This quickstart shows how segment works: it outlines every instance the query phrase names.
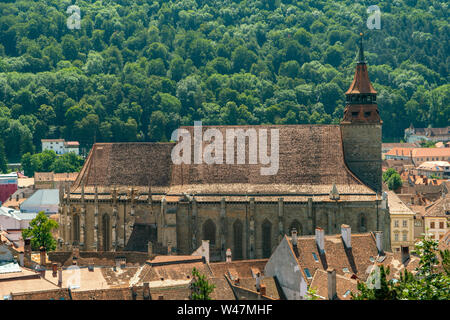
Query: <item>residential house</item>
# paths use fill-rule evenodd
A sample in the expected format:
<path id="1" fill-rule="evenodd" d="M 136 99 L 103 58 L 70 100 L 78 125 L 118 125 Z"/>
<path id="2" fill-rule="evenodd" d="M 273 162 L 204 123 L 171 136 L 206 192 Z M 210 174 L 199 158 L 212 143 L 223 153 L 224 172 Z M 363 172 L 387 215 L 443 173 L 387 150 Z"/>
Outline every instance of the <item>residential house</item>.
<path id="1" fill-rule="evenodd" d="M 75 181 L 78 175 L 78 172 L 68 173 L 41 172 L 35 172 L 34 176 L 35 188 L 38 189 L 59 189 L 61 185 L 64 186 L 67 184 L 70 184 Z"/>
<path id="2" fill-rule="evenodd" d="M 20 208 L 21 212 L 27 213 L 31 213 L 35 212 L 36 213 L 42 211 L 49 215 L 53 214 L 58 213 L 59 207 L 59 189 L 41 189 L 36 191 L 33 195 L 20 204 Z"/>
<path id="3" fill-rule="evenodd" d="M 29 227 L 29 223 L 36 217 L 36 213 L 21 213 L 20 211 L 5 207 L 1 206 L 0 209 L 0 228 L 7 231 L 16 230 L 14 231 L 20 230 L 18 231 L 25 229 Z"/>
<path id="4" fill-rule="evenodd" d="M 266 265 L 264 272 L 266 276 L 275 277 L 288 300 L 299 300 L 307 298 L 307 291 L 317 270 L 327 271 L 328 267 L 334 269 L 338 275 L 363 281 L 367 281 L 371 268 L 376 261 L 384 261 L 383 237 L 382 232 L 355 234 L 351 234 L 351 228 L 347 225 L 341 225 L 341 234 L 325 236 L 323 228 L 316 228 L 315 236 L 298 236 L 294 230 L 291 237 L 285 236 L 273 253 Z"/>
<path id="5" fill-rule="evenodd" d="M 419 175 L 423 175 L 429 178 L 432 176 L 442 179 L 449 179 L 450 177 L 450 162 L 446 161 L 427 161 L 422 163 L 417 167 L 417 171 Z"/>
<path id="6" fill-rule="evenodd" d="M 416 144 L 412 143 L 382 143 L 382 154 L 384 154 L 390 151 L 391 149 L 396 148 L 416 148 L 417 146 Z"/>
<path id="7" fill-rule="evenodd" d="M 406 142 L 413 143 L 423 141 L 432 141 L 436 142 L 440 141 L 445 142 L 450 141 L 450 126 L 442 128 L 416 128 L 411 124 L 410 128 L 405 129 L 405 133 L 404 137 Z"/>
<path id="8" fill-rule="evenodd" d="M 415 166 L 419 166 L 420 165 L 424 162 L 431 161 L 450 161 L 450 148 L 416 148 L 412 149 L 412 159 Z"/>
<path id="9" fill-rule="evenodd" d="M 56 154 L 60 155 L 71 152 L 76 153 L 74 154 L 79 155 L 79 142 L 75 141 L 66 141 L 63 139 L 41 139 L 42 147 L 42 151 L 49 150 L 53 150 Z"/>
<path id="10" fill-rule="evenodd" d="M 404 147 L 398 148 L 400 147 L 395 147 L 388 151 L 385 155 L 385 159 L 388 160 L 411 160 L 412 158 L 412 150 L 414 150 L 414 148 L 408 147 Z"/>
<path id="11" fill-rule="evenodd" d="M 402 246 L 409 247 L 410 250 L 414 249 L 414 221 L 415 213 L 403 203 L 403 201 L 392 191 L 387 191 L 388 199 L 388 204 L 391 217 L 391 247 L 394 252 L 400 252 Z"/>
<path id="12" fill-rule="evenodd" d="M 0 202 L 3 203 L 13 194 L 17 191 L 18 187 L 18 177 L 17 173 L 13 172 L 14 173 L 4 174 L 0 174 Z"/>
<path id="13" fill-rule="evenodd" d="M 423 216 L 424 220 L 425 232 L 430 235 L 432 239 L 437 240 L 441 240 L 449 229 L 450 213 L 450 194 L 443 194 L 442 197 L 435 202 L 431 205 L 425 208 L 425 213 Z"/>

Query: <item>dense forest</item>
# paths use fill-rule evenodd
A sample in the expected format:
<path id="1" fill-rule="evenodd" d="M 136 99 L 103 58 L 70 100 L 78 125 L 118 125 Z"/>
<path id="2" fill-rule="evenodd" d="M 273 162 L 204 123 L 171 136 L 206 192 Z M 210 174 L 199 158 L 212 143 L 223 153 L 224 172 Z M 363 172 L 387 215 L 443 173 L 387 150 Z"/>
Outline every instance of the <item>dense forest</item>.
<path id="1" fill-rule="evenodd" d="M 378 102 L 382 117 L 384 140 L 402 139 L 404 129 L 412 123 L 417 127 L 449 125 L 450 113 L 449 56 L 449 3 L 433 0 L 390 0 L 377 2 L 381 10 L 381 30 L 369 30 L 365 24 L 370 14 L 366 11 L 373 1 L 344 0 L 243 0 L 178 0 L 174 1 L 130 0 L 75 1 L 65 0 L 0 0 L 0 135 L 8 161 L 20 161 L 23 154 L 39 152 L 41 138 L 62 138 L 80 141 L 82 146 L 89 147 L 93 142 L 128 141 L 168 141 L 172 131 L 180 125 L 192 125 L 194 120 L 202 120 L 204 125 L 221 124 L 322 124 L 339 123 L 343 113 L 345 91 L 351 83 L 355 67 L 359 34 L 364 31 L 366 54 L 371 79 L 378 93 Z M 80 29 L 69 29 L 67 7 L 77 4 L 81 13 Z"/>

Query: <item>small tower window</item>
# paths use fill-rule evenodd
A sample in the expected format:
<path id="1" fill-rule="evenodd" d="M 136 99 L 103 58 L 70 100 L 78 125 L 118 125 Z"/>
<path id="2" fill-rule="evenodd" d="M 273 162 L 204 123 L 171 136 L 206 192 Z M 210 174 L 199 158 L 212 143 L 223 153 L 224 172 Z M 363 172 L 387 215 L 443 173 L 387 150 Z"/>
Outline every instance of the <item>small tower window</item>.
<path id="1" fill-rule="evenodd" d="M 366 118 L 370 117 L 371 113 L 370 111 L 366 112 L 364 114 Z"/>
<path id="2" fill-rule="evenodd" d="M 357 117 L 359 113 L 360 112 L 352 112 L 352 116 L 355 117 Z"/>

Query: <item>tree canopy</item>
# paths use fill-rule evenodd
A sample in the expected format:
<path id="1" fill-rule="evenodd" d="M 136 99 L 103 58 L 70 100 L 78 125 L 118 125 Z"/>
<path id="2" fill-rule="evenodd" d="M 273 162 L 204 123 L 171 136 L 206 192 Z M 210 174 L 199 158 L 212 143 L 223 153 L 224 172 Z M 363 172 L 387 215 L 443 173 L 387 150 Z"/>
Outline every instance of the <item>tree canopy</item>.
<path id="1" fill-rule="evenodd" d="M 191 294 L 190 297 L 191 300 L 211 300 L 211 296 L 210 296 L 213 291 L 215 287 L 215 285 L 214 284 L 210 284 L 205 275 L 202 274 L 194 267 L 192 271 L 193 278 L 190 285 Z"/>
<path id="2" fill-rule="evenodd" d="M 368 30 L 366 26 L 368 3 L 349 0 L 332 1 L 320 0 L 291 1 L 287 0 L 267 1 L 255 0 L 233 1 L 218 0 L 213 4 L 203 0 L 129 0 L 77 1 L 81 14 L 81 29 L 69 29 L 66 24 L 69 2 L 53 0 L 43 1 L 22 0 L 0 2 L 0 130 L 8 161 L 19 161 L 25 153 L 41 152 L 41 138 L 61 138 L 80 141 L 81 147 L 90 147 L 93 142 L 164 141 L 170 137 L 173 129 L 181 125 L 192 125 L 195 119 L 209 124 L 336 124 L 341 120 L 345 101 L 344 93 L 352 81 L 356 61 L 359 32 L 365 32 L 366 58 L 371 79 L 377 92 L 385 139 L 398 139 L 403 136 L 403 130 L 412 123 L 416 127 L 447 126 L 450 118 L 450 99 L 448 43 L 449 26 L 447 3 L 435 0 L 386 1 L 378 3 L 381 13 L 381 30 Z"/>
<path id="3" fill-rule="evenodd" d="M 32 250 L 38 250 L 42 247 L 47 251 L 51 251 L 56 249 L 56 240 L 53 238 L 52 231 L 58 228 L 58 223 L 53 220 L 48 218 L 43 211 L 40 211 L 34 219 L 30 223 L 29 228 L 23 230 L 22 235 L 23 239 L 31 238 L 31 244 Z"/>
<path id="4" fill-rule="evenodd" d="M 58 155 L 52 150 L 46 150 L 41 153 L 37 153 L 33 154 L 27 153 L 22 156 L 21 163 L 24 170 L 25 175 L 30 177 L 34 176 L 34 172 L 47 172 L 64 173 L 77 172 L 83 167 L 84 160 L 81 156 L 77 156 L 75 153 L 71 152 L 62 155 Z"/>

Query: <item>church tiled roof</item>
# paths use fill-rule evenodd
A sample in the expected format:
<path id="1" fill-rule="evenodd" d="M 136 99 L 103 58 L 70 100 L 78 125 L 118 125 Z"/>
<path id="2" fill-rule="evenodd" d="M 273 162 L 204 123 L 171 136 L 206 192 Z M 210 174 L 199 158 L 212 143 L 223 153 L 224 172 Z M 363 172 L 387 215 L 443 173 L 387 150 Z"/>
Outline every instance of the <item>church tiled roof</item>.
<path id="1" fill-rule="evenodd" d="M 85 184 L 85 198 L 93 196 L 94 186 L 98 187 L 99 199 L 105 197 L 109 198 L 111 190 L 115 185 L 118 189 L 118 198 L 126 196 L 132 186 L 144 199 L 150 183 L 154 200 L 165 195 L 169 198 L 173 196 L 175 201 L 185 193 L 195 195 L 199 198 L 206 196 L 211 201 L 212 197 L 220 196 L 237 197 L 236 201 L 246 201 L 242 197 L 249 196 L 272 197 L 276 202 L 279 196 L 305 197 L 314 196 L 327 198 L 332 186 L 335 183 L 343 201 L 347 195 L 364 197 L 359 200 L 374 200 L 375 192 L 361 182 L 347 167 L 344 158 L 340 127 L 336 125 L 279 125 L 277 126 L 215 126 L 226 138 L 225 130 L 230 129 L 267 129 L 269 138 L 271 129 L 279 129 L 279 169 L 276 175 L 261 175 L 260 168 L 270 166 L 259 164 L 248 164 L 248 139 L 246 143 L 247 160 L 245 164 L 193 164 L 195 163 L 176 165 L 172 163 L 171 154 L 174 143 L 107 143 L 95 144 L 84 166 L 71 189 L 71 199 L 81 198 L 81 185 Z M 192 133 L 194 127 L 183 127 Z M 224 161 L 225 157 L 225 137 L 224 139 Z M 270 151 L 270 142 L 267 147 Z M 203 130 L 209 128 L 204 126 Z M 204 147 L 208 144 L 204 142 Z"/>

